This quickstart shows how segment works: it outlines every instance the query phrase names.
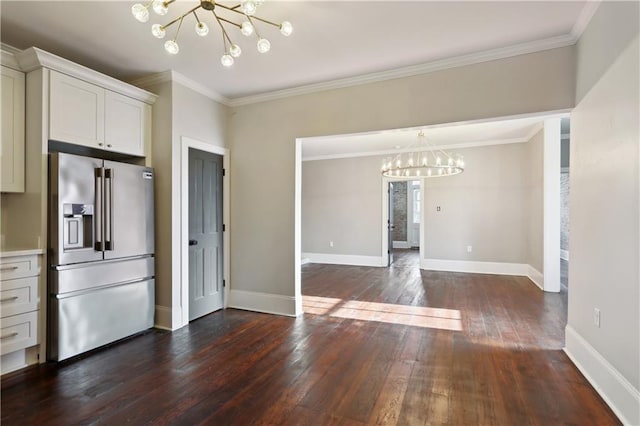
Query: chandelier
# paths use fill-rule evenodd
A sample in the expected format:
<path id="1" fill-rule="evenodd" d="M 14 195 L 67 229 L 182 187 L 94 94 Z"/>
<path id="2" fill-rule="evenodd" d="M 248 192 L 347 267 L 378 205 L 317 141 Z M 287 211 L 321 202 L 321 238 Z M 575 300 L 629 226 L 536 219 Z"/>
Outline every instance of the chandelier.
<path id="1" fill-rule="evenodd" d="M 220 60 L 223 66 L 229 67 L 234 64 L 234 59 L 240 56 L 242 52 L 241 48 L 231 40 L 225 25 L 236 27 L 242 35 L 249 37 L 255 34 L 257 38 L 257 50 L 261 53 L 269 52 L 271 45 L 269 40 L 261 36 L 255 24 L 256 21 L 276 27 L 285 36 L 290 36 L 294 29 L 290 22 L 284 21 L 280 24 L 269 21 L 255 15 L 258 7 L 262 4 L 264 0 L 243 0 L 235 6 L 227 6 L 212 0 L 200 0 L 198 5 L 177 17 L 164 25 L 158 24 L 152 25 L 151 30 L 152 35 L 160 39 L 164 38 L 168 28 L 177 23 L 177 27 L 172 38 L 164 42 L 164 48 L 170 54 L 177 54 L 179 50 L 177 38 L 185 18 L 192 14 L 195 19 L 195 30 L 196 34 L 203 37 L 209 33 L 209 26 L 199 18 L 198 12 L 203 14 L 211 12 L 220 28 L 224 47 L 224 52 Z M 153 0 L 145 4 L 138 3 L 132 6 L 131 10 L 134 17 L 140 22 L 145 23 L 149 20 L 150 8 L 157 14 L 163 16 L 167 14 L 169 6 L 177 0 Z M 219 15 L 221 11 L 228 15 L 225 17 Z"/>
<path id="2" fill-rule="evenodd" d="M 384 177 L 412 179 L 421 178 L 449 176 L 458 174 L 464 172 L 464 161 L 461 155 L 452 155 L 441 149 L 435 147 L 427 141 L 422 130 L 418 134 L 418 143 L 408 147 L 409 152 L 400 153 L 393 157 L 385 158 L 382 163 L 381 173 Z"/>

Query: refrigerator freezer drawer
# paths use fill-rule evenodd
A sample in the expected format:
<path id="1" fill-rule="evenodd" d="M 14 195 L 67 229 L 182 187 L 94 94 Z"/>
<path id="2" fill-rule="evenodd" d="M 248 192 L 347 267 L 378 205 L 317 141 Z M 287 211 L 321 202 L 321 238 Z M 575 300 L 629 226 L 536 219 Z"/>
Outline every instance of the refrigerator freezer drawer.
<path id="1" fill-rule="evenodd" d="M 154 279 L 142 281 L 83 292 L 75 296 L 61 298 L 51 295 L 51 317 L 50 326 L 49 359 L 59 361 L 115 341 L 152 327 L 154 323 Z"/>
<path id="2" fill-rule="evenodd" d="M 52 271 L 49 290 L 49 294 L 57 294 L 61 295 L 77 291 L 88 290 L 119 283 L 123 283 L 142 279 L 143 278 L 150 278 L 154 276 L 154 257 L 145 257 L 125 260 L 110 261 L 57 267 Z"/>

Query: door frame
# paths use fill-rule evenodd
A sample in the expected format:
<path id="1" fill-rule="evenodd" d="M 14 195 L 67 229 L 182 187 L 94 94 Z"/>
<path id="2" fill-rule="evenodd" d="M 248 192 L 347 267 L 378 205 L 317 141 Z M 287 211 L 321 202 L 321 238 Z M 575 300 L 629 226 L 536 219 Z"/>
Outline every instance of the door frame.
<path id="1" fill-rule="evenodd" d="M 420 268 L 422 268 L 424 253 L 424 227 L 425 213 L 424 208 L 425 198 L 426 198 L 424 193 L 425 187 L 424 179 L 413 179 L 409 180 L 405 179 L 398 179 L 383 177 L 382 180 L 381 190 L 382 194 L 382 245 L 381 256 L 386 266 L 386 261 L 383 259 L 387 259 L 389 247 L 394 242 L 389 242 L 388 236 L 387 223 L 389 219 L 388 208 L 389 210 L 389 201 L 388 190 L 390 182 L 402 182 L 404 181 L 411 182 L 411 180 L 420 180 L 421 202 L 420 201 L 421 207 L 419 233 L 419 252 Z"/>
<path id="2" fill-rule="evenodd" d="M 180 199 L 181 203 L 180 209 L 181 213 L 180 228 L 180 268 L 181 326 L 187 325 L 189 321 L 189 230 L 188 226 L 189 210 L 189 149 L 191 148 L 210 153 L 223 156 L 223 167 L 225 171 L 223 179 L 223 223 L 225 227 L 223 234 L 223 279 L 226 283 L 223 294 L 223 309 L 226 309 L 228 305 L 230 286 L 230 202 L 230 154 L 229 149 L 184 136 L 181 136 L 181 195 Z"/>

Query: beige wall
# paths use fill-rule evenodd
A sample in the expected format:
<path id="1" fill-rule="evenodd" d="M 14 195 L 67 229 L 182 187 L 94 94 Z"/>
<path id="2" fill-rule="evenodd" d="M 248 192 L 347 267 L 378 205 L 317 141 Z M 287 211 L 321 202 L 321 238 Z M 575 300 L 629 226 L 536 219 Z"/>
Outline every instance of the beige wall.
<path id="1" fill-rule="evenodd" d="M 322 253 L 371 256 L 380 256 L 382 243 L 381 229 L 382 225 L 382 181 L 380 173 L 381 156 L 303 162 L 302 171 L 302 251 L 310 253 Z M 334 241 L 334 246 L 330 248 L 329 241 Z"/>
<path id="2" fill-rule="evenodd" d="M 298 137 L 338 134 L 442 123 L 569 108 L 574 104 L 574 47 L 566 47 L 416 76 L 277 100 L 234 108 L 230 119 L 231 177 L 231 208 L 233 219 L 231 230 L 231 277 L 233 289 L 294 296 L 294 177 L 295 141 Z"/>
<path id="3" fill-rule="evenodd" d="M 613 3 L 603 2 L 578 45 L 578 82 L 577 104 L 571 116 L 570 232 L 569 295 L 569 312 L 567 332 L 567 345 L 617 408 L 630 424 L 640 424 L 637 394 L 640 387 L 640 325 L 639 228 L 639 125 L 640 109 L 639 82 L 638 3 Z M 602 379 L 603 367 L 592 362 L 586 347 L 592 347 L 635 388 L 636 398 L 624 398 L 623 386 L 614 386 L 619 380 L 613 374 Z M 593 325 L 594 308 L 601 309 L 601 324 L 599 328 Z M 615 58 L 604 52 L 620 52 Z M 585 78 L 594 75 L 598 78 Z"/>
<path id="4" fill-rule="evenodd" d="M 153 110 L 153 145 L 152 157 L 156 178 L 156 305 L 167 309 L 157 312 L 156 322 L 163 326 L 172 328 L 181 325 L 172 320 L 181 309 L 181 251 L 181 138 L 185 136 L 218 146 L 224 146 L 227 130 L 228 108 L 176 82 L 168 81 L 145 88 L 159 96 Z M 163 311 L 169 314 L 163 316 Z"/>
<path id="5" fill-rule="evenodd" d="M 450 177 L 426 179 L 424 187 L 424 258 L 431 259 L 517 263 L 526 263 L 527 241 L 528 192 L 526 171 L 529 164 L 527 157 L 528 144 L 520 143 L 463 149 L 454 151 L 464 156 L 466 170 L 462 174 Z M 468 245 L 472 246 L 472 253 L 467 252 Z"/>
<path id="6" fill-rule="evenodd" d="M 544 163 L 543 152 L 544 148 L 544 131 L 540 129 L 530 140 L 527 144 L 527 150 L 526 154 L 527 158 L 526 164 L 528 209 L 526 213 L 528 230 L 527 237 L 526 263 L 532 266 L 539 272 L 543 273 L 544 245 Z"/>

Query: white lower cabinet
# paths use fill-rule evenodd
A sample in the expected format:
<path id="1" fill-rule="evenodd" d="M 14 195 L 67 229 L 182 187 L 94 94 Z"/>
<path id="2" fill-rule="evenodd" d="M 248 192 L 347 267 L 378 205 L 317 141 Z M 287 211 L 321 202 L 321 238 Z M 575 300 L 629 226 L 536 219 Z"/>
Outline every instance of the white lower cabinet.
<path id="1" fill-rule="evenodd" d="M 41 270 L 40 264 L 41 256 L 37 254 L 19 255 L 13 256 L 4 252 L 0 258 L 0 340 L 1 370 L 3 374 L 25 366 L 29 363 L 25 350 L 34 347 L 39 344 L 39 282 Z"/>

